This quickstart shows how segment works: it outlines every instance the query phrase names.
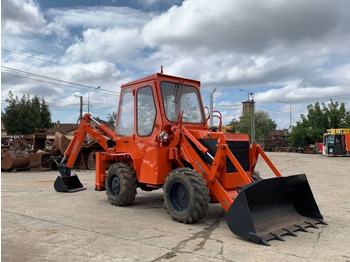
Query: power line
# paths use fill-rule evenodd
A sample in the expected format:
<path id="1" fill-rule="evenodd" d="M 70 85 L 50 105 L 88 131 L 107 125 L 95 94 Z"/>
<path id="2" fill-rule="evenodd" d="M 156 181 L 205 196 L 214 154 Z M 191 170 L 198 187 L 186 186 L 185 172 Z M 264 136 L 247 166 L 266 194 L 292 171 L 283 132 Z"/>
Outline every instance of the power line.
<path id="1" fill-rule="evenodd" d="M 281 114 L 285 114 L 281 112 L 281 111 L 269 108 L 259 105 L 256 106 L 259 107 L 269 110 L 281 113 Z"/>
<path id="2" fill-rule="evenodd" d="M 26 71 L 13 68 L 4 66 L 1 66 L 1 68 L 5 69 L 19 73 L 22 73 L 39 77 L 47 79 L 64 83 L 79 86 L 85 88 L 92 89 L 96 89 L 96 87 L 86 85 L 73 82 L 59 79 L 46 76 L 29 72 Z M 112 93 L 120 94 L 120 92 L 114 91 L 109 90 L 100 88 L 99 90 L 102 91 Z M 38 79 L 33 79 L 36 80 Z M 66 86 L 69 87 L 71 86 Z"/>
<path id="3" fill-rule="evenodd" d="M 103 105 L 102 105 L 98 103 L 91 103 L 90 101 L 90 105 L 94 107 L 101 108 L 108 108 L 113 107 L 118 105 L 116 104 L 109 104 L 103 103 Z"/>
<path id="4" fill-rule="evenodd" d="M 100 112 L 98 111 L 91 111 L 91 113 L 96 114 L 104 115 L 108 116 L 110 114 Z"/>
<path id="5" fill-rule="evenodd" d="M 50 109 L 54 109 L 65 112 L 67 111 L 68 112 L 75 112 L 79 113 L 78 109 L 61 108 L 54 107 L 50 107 Z"/>
<path id="6" fill-rule="evenodd" d="M 21 56 L 27 57 L 29 58 L 38 60 L 50 63 L 57 65 L 63 66 L 69 68 L 86 72 L 91 73 L 102 76 L 107 77 L 115 78 L 120 79 L 120 77 L 115 77 L 108 75 L 106 75 L 91 71 L 84 69 L 71 66 L 56 62 L 40 58 L 33 56 L 20 53 L 12 51 L 5 49 L 2 48 L 1 50 L 7 52 L 15 54 Z"/>
<path id="7" fill-rule="evenodd" d="M 272 116 L 279 119 L 289 120 L 289 118 L 285 116 L 283 116 L 273 113 L 269 113 L 269 116 Z"/>
<path id="8" fill-rule="evenodd" d="M 350 97 L 350 93 L 348 93 L 346 94 L 334 96 L 317 97 L 313 98 L 295 99 L 287 100 L 269 101 L 259 102 L 261 101 L 255 101 L 258 103 L 288 103 L 292 102 L 307 101 L 313 101 L 321 99 L 330 99 L 340 97 Z"/>
<path id="9" fill-rule="evenodd" d="M 68 87 L 72 88 L 81 89 L 81 88 L 69 85 L 66 85 L 52 82 L 48 81 L 47 81 L 40 79 L 33 78 L 29 76 L 23 75 L 16 73 L 7 72 L 3 72 L 1 73 L 17 76 L 24 78 L 26 78 L 40 82 L 47 83 L 60 86 Z"/>
<path id="10" fill-rule="evenodd" d="M 268 110 L 276 112 L 282 114 L 290 114 L 290 112 L 284 112 L 284 113 L 278 110 L 273 109 L 259 105 L 256 106 L 262 108 L 263 108 Z M 300 117 L 294 114 L 291 114 L 294 116 L 298 117 Z"/>
<path id="11" fill-rule="evenodd" d="M 214 104 L 214 107 L 218 108 L 229 107 L 240 107 L 243 105 L 239 104 L 225 105 Z"/>
<path id="12" fill-rule="evenodd" d="M 36 76 L 41 77 L 52 80 L 62 82 L 79 86 L 91 89 L 95 89 L 95 87 L 85 85 L 72 82 L 55 78 L 50 77 L 25 71 L 9 67 L 3 66 L 1 66 L 2 68 L 13 71 L 26 74 L 32 75 Z"/>
<path id="13" fill-rule="evenodd" d="M 54 109 L 61 112 L 61 111 L 64 112 L 75 112 L 79 113 L 78 109 L 74 108 L 66 108 L 54 107 L 50 107 L 50 109 Z M 98 111 L 91 111 L 91 113 L 95 114 L 108 115 L 107 113 Z"/>

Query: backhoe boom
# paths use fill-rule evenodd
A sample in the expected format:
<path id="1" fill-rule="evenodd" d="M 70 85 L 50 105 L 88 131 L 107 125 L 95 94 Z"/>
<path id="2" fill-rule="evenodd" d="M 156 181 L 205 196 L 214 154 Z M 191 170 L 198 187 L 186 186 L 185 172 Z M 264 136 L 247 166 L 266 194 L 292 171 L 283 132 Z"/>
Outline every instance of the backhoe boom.
<path id="1" fill-rule="evenodd" d="M 57 165 L 60 175 L 55 182 L 55 189 L 60 192 L 73 192 L 85 189 L 81 183 L 76 175 L 71 175 L 71 170 L 77 158 L 87 134 L 91 135 L 91 138 L 100 144 L 103 149 L 107 152 L 115 145 L 115 141 L 116 135 L 107 125 L 99 123 L 95 118 L 91 118 L 91 114 L 85 114 L 80 120 L 80 124 L 78 128 L 74 133 L 74 135 L 64 154 L 64 156 L 60 164 Z M 68 156 L 67 164 L 65 162 Z M 94 125 L 91 124 L 92 121 Z"/>

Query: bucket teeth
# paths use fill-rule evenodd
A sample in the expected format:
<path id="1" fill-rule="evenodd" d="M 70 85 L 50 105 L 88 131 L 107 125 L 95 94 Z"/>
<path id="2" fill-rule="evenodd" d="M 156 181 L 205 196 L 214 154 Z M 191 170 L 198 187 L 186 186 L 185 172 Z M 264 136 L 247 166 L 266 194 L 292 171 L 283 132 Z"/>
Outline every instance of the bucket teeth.
<path id="1" fill-rule="evenodd" d="M 250 232 L 249 235 L 249 239 L 254 242 L 262 244 L 267 246 L 271 246 L 270 245 L 268 241 L 270 239 L 266 238 L 265 240 L 265 237 L 261 237 L 252 232 Z"/>
<path id="2" fill-rule="evenodd" d="M 297 237 L 297 234 L 290 230 L 291 229 L 286 228 L 282 228 L 283 231 L 288 232 L 286 233 L 292 236 Z"/>
<path id="3" fill-rule="evenodd" d="M 308 221 L 298 221 L 298 223 L 293 225 L 287 226 L 262 235 L 260 236 L 256 236 L 261 240 L 262 239 L 266 241 L 277 240 L 281 241 L 285 241 L 284 236 L 288 235 L 292 236 L 297 237 L 296 231 L 307 232 L 311 232 L 306 228 L 311 227 L 315 228 L 315 224 L 322 224 L 327 225 L 327 223 L 322 220 L 315 220 L 309 221 L 311 220 Z"/>
<path id="4" fill-rule="evenodd" d="M 274 240 L 284 241 L 287 235 L 296 237 L 298 231 L 304 232 L 308 232 L 309 228 L 318 228 L 319 224 L 324 224 L 323 219 L 313 195 L 305 174 L 282 177 L 260 180 L 253 183 L 242 186 L 238 191 L 238 195 L 227 211 L 227 223 L 231 231 L 237 235 L 251 241 L 262 244 L 267 245 L 267 241 Z"/>
<path id="5" fill-rule="evenodd" d="M 321 219 L 316 220 L 318 221 L 317 225 L 318 224 L 328 225 L 328 223 Z"/>
<path id="6" fill-rule="evenodd" d="M 267 246 L 271 246 L 268 241 L 264 239 L 260 239 L 261 244 L 263 244 Z"/>
<path id="7" fill-rule="evenodd" d="M 299 225 L 295 224 L 293 225 L 296 227 L 301 231 L 305 232 L 309 232 L 307 229 Z"/>
<path id="8" fill-rule="evenodd" d="M 319 229 L 318 225 L 317 227 L 316 224 L 308 221 L 305 221 L 305 223 L 309 226 L 307 227 L 312 227 L 318 229 Z"/>
<path id="9" fill-rule="evenodd" d="M 282 237 L 282 236 L 276 233 L 269 232 L 271 233 L 269 234 L 275 238 L 273 239 L 276 239 L 284 242 L 285 241 Z"/>

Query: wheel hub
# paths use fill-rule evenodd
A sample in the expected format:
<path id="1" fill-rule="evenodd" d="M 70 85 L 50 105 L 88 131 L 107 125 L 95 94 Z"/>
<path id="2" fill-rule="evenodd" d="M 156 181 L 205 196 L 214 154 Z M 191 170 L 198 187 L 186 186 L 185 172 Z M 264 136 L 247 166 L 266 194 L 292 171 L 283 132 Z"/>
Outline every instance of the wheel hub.
<path id="1" fill-rule="evenodd" d="M 120 181 L 118 177 L 119 176 L 114 176 L 111 182 L 111 188 L 110 186 L 111 192 L 112 194 L 116 196 L 117 195 L 119 194 L 120 188 Z"/>
<path id="2" fill-rule="evenodd" d="M 174 209 L 179 212 L 181 212 L 187 209 L 189 205 L 190 201 L 190 197 L 189 192 L 185 185 L 180 182 L 176 182 L 171 186 L 170 193 L 170 202 L 173 208 Z"/>

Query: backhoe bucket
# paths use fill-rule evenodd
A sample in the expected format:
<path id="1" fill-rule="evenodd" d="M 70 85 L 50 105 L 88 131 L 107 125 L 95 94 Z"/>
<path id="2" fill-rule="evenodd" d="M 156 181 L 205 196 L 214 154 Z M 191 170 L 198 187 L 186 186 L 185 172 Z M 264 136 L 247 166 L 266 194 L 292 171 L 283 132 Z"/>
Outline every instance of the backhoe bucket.
<path id="1" fill-rule="evenodd" d="M 54 187 L 57 192 L 66 192 L 71 193 L 86 189 L 81 183 L 77 175 L 74 174 L 66 177 L 58 176 L 55 181 L 54 183 Z"/>
<path id="2" fill-rule="evenodd" d="M 305 174 L 285 177 L 280 177 L 269 179 L 259 180 L 250 184 L 243 186 L 234 202 L 229 208 L 227 212 L 227 222 L 230 229 L 233 233 L 248 240 L 262 244 L 269 245 L 268 241 L 274 239 L 284 241 L 282 236 L 287 235 L 296 236 L 296 231 L 302 231 L 307 232 L 310 227 L 318 228 L 316 224 L 326 224 L 323 220 L 313 195 Z"/>

